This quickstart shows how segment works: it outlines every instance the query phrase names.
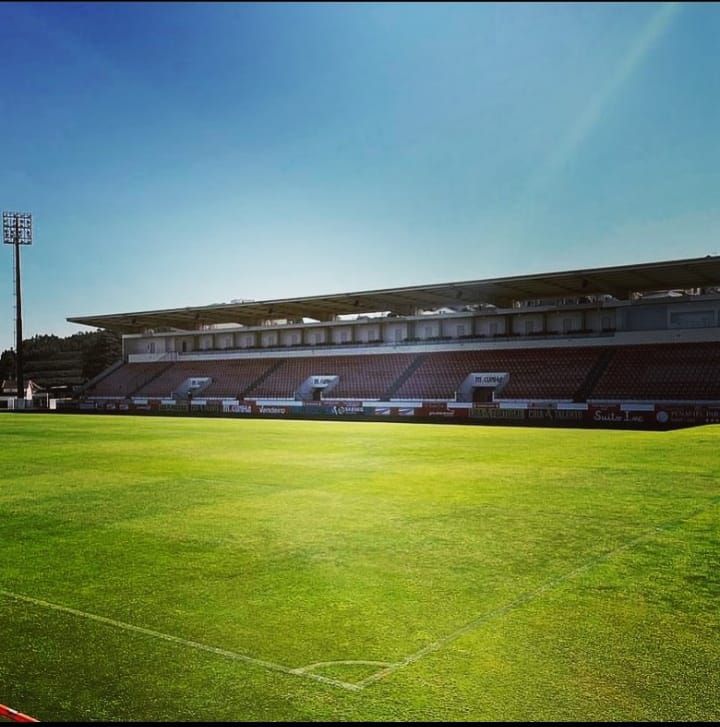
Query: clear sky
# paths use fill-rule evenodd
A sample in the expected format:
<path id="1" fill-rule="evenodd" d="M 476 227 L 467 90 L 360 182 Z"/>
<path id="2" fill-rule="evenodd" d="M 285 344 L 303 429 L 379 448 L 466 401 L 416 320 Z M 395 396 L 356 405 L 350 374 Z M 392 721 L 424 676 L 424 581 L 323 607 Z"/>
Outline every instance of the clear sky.
<path id="1" fill-rule="evenodd" d="M 67 333 L 82 329 L 64 321 L 67 316 L 324 293 L 703 255 L 720 250 L 720 5 L 682 4 L 165 4 L 0 3 L 0 208 L 33 212 L 36 245 L 24 251 L 25 333 Z M 0 263 L 0 349 L 12 344 L 11 249 L 4 246 Z"/>

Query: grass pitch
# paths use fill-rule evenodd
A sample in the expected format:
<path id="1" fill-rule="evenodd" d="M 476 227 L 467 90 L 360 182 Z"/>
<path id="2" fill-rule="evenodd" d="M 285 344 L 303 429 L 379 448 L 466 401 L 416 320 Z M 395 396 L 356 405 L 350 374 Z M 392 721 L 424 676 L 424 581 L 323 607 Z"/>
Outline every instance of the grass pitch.
<path id="1" fill-rule="evenodd" d="M 20 415 L 0 415 L 0 701 L 47 720 L 719 720 L 720 716 L 720 426 L 659 433 L 365 423 Z"/>

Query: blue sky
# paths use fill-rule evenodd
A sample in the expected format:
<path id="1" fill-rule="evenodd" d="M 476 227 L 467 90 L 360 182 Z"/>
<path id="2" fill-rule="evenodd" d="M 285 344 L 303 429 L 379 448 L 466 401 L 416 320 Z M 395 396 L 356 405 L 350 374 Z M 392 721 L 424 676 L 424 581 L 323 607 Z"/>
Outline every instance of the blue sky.
<path id="1" fill-rule="evenodd" d="M 703 255 L 720 251 L 720 143 L 720 5 L 626 4 L 160 4 L 0 3 L 0 139 L 2 143 L 0 207 L 34 213 L 36 245 L 24 251 L 25 334 L 82 330 L 64 321 L 66 316 L 311 294 Z M 0 349 L 12 344 L 11 250 L 3 247 L 0 263 Z"/>

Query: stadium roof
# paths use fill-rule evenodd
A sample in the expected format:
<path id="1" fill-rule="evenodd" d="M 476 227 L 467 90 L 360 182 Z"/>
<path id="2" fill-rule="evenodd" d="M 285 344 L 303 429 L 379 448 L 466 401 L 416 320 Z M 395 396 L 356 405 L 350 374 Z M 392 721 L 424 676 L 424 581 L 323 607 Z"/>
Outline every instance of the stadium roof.
<path id="1" fill-rule="evenodd" d="M 422 310 L 485 304 L 508 307 L 515 301 L 581 296 L 595 294 L 609 294 L 619 299 L 627 299 L 631 293 L 716 286 L 720 284 L 720 256 L 708 256 L 700 258 L 487 279 L 295 298 L 217 304 L 205 306 L 67 318 L 70 322 L 130 333 L 156 328 L 196 329 L 202 325 L 229 323 L 256 325 L 267 319 L 300 320 L 304 317 L 320 320 L 329 320 L 338 315 L 359 314 L 387 311 L 402 315 L 410 315 Z"/>

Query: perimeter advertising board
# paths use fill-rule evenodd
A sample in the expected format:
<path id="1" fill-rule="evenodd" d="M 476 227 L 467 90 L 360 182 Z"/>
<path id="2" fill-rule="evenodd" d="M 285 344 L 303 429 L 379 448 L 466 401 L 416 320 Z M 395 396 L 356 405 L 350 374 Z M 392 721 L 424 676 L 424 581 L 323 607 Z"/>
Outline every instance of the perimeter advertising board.
<path id="1" fill-rule="evenodd" d="M 295 405 L 247 402 L 192 401 L 192 413 L 200 415 L 297 417 L 345 417 L 373 419 L 398 419 L 496 424 L 511 424 L 549 426 L 579 426 L 612 428 L 667 429 L 705 424 L 720 423 L 720 406 L 700 405 L 660 405 L 644 404 L 637 407 L 619 404 L 576 406 L 569 408 L 540 404 L 501 407 L 496 404 L 476 405 L 471 408 L 462 408 L 441 403 L 427 403 L 421 406 L 366 406 L 359 402 L 299 402 Z M 188 414 L 187 404 L 172 404 L 151 399 L 133 402 L 92 400 L 81 402 L 58 402 L 57 411 L 69 412 L 75 411 L 105 413 L 170 414 Z"/>

